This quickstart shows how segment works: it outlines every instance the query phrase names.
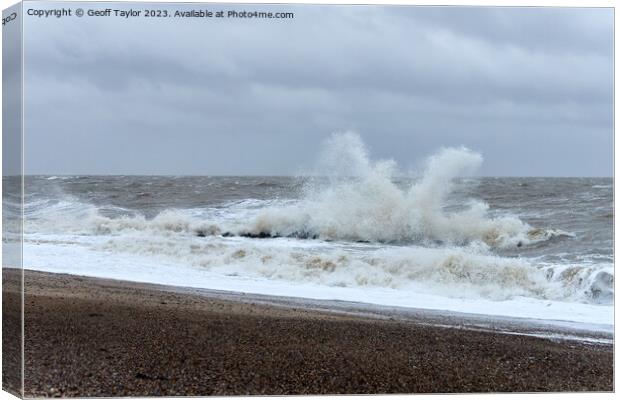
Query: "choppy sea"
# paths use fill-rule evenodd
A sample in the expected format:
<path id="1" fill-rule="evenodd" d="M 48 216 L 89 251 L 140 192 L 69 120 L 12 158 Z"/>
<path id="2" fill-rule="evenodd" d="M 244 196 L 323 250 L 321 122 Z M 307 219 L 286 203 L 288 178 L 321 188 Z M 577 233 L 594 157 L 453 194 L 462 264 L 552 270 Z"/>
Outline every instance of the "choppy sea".
<path id="1" fill-rule="evenodd" d="M 611 329 L 613 322 L 614 271 L 613 262 L 613 178 L 595 178 L 461 177 L 475 172 L 483 157 L 465 148 L 445 148 L 430 157 L 418 174 L 402 174 L 392 161 L 372 161 L 358 137 L 351 135 L 333 136 L 320 160 L 321 168 L 305 176 L 26 176 L 25 180 L 23 263 L 29 269 L 183 286 L 318 299 L 333 299 L 375 304 L 581 323 Z M 5 247 L 17 242 L 19 229 L 11 213 L 18 209 L 19 197 L 11 197 L 20 183 L 16 179 L 4 178 Z"/>

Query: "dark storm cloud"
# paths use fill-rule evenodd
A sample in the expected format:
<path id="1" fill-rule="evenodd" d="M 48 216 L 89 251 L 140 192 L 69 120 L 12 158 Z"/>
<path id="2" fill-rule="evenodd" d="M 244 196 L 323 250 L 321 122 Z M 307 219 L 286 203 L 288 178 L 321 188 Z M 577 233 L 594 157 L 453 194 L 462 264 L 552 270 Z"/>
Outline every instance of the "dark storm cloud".
<path id="1" fill-rule="evenodd" d="M 322 139 L 334 131 L 357 130 L 376 156 L 394 158 L 406 169 L 439 147 L 465 145 L 482 152 L 486 160 L 481 173 L 488 175 L 610 175 L 612 162 L 612 44 L 613 14 L 610 9 L 393 7 L 261 6 L 265 9 L 295 12 L 295 20 L 127 20 L 113 18 L 26 20 L 26 137 L 28 173 L 209 174 L 290 174 L 312 165 Z"/>

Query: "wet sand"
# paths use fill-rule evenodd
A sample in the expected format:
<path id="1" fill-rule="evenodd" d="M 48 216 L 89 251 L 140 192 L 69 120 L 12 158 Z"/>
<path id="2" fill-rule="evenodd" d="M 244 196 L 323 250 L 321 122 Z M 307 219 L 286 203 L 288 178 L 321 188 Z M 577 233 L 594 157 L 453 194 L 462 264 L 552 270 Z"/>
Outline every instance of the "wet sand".
<path id="1" fill-rule="evenodd" d="M 610 344 L 589 344 L 577 341 L 556 341 L 535 337 L 431 325 L 423 319 L 384 318 L 251 301 L 237 301 L 214 295 L 183 292 L 171 287 L 27 271 L 25 278 L 25 396 L 75 396 L 297 394 L 580 391 L 613 391 L 613 350 Z M 4 301 L 17 301 L 18 291 L 4 290 Z M 5 283 L 17 279 L 17 274 L 3 271 Z"/>

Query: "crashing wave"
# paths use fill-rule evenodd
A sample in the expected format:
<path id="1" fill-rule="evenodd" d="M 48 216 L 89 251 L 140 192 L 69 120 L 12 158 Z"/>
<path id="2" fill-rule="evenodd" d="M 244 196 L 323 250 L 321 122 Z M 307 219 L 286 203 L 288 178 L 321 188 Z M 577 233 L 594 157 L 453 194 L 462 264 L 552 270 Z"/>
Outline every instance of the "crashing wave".
<path id="1" fill-rule="evenodd" d="M 473 174 L 483 161 L 481 155 L 466 148 L 445 148 L 428 159 L 422 179 L 403 189 L 394 183 L 396 170 L 395 162 L 388 160 L 372 161 L 364 144 L 358 135 L 350 132 L 334 135 L 325 143 L 320 171 L 327 172 L 329 179 L 328 185 L 307 183 L 303 199 L 296 204 L 285 207 L 270 207 L 255 218 L 240 234 L 251 237 L 297 237 L 382 243 L 433 242 L 462 245 L 475 241 L 481 241 L 492 247 L 509 247 L 525 245 L 557 236 L 560 232 L 535 230 L 515 216 L 489 217 L 488 205 L 480 201 L 467 199 L 464 210 L 449 213 L 445 211 L 446 201 L 454 187 L 456 177 Z"/>
<path id="2" fill-rule="evenodd" d="M 328 179 L 306 179 L 300 200 L 252 204 L 235 218 L 223 218 L 219 215 L 199 216 L 189 214 L 183 210 L 166 210 L 150 220 L 140 214 L 118 211 L 122 216 L 109 217 L 102 214 L 98 208 L 78 202 L 62 201 L 47 209 L 54 218 L 48 223 L 53 229 L 69 232 L 83 232 L 95 234 L 111 234 L 131 230 L 160 232 L 168 234 L 187 233 L 203 237 L 214 235 L 262 238 L 291 237 L 301 239 L 318 239 L 334 241 L 370 242 L 403 244 L 464 245 L 474 242 L 481 242 L 493 248 L 519 247 L 563 237 L 570 237 L 570 233 L 558 230 L 533 228 L 515 216 L 508 215 L 491 217 L 487 203 L 473 199 L 462 200 L 460 211 L 446 211 L 447 202 L 455 186 L 455 177 L 473 174 L 483 161 L 481 155 L 466 148 L 444 148 L 428 159 L 421 178 L 405 187 L 396 184 L 396 164 L 391 160 L 372 161 L 359 135 L 349 132 L 334 135 L 325 143 L 317 173 Z M 32 231 L 42 230 L 40 215 L 32 214 L 30 223 L 37 225 Z"/>

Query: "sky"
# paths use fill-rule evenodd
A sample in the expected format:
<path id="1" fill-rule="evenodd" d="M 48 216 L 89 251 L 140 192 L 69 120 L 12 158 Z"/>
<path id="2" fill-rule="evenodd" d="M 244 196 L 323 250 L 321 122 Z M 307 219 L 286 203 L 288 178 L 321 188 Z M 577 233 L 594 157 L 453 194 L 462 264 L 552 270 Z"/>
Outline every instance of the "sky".
<path id="1" fill-rule="evenodd" d="M 20 62 L 15 61 L 20 59 L 21 49 L 19 38 L 21 30 L 21 18 L 16 16 L 20 11 L 17 5 L 3 10 L 3 19 L 8 20 L 2 28 L 2 72 L 3 76 L 2 87 L 2 163 L 2 170 L 3 176 L 20 175 L 22 164 L 21 153 L 21 106 L 22 100 L 21 91 L 22 71 Z"/>
<path id="2" fill-rule="evenodd" d="M 47 18 L 24 16 L 25 165 L 27 174 L 291 175 L 301 173 L 315 165 L 322 142 L 334 132 L 355 131 L 362 137 L 374 159 L 393 159 L 403 171 L 413 168 L 442 147 L 464 146 L 481 153 L 485 161 L 477 174 L 489 176 L 612 176 L 613 156 L 613 9 L 576 8 L 511 8 L 371 6 L 244 6 L 160 4 L 157 8 L 169 10 L 264 10 L 294 13 L 294 19 L 164 18 L 77 17 Z M 84 3 L 83 9 L 145 9 L 145 3 L 97 5 Z M 24 10 L 59 8 L 62 4 L 28 2 Z"/>

